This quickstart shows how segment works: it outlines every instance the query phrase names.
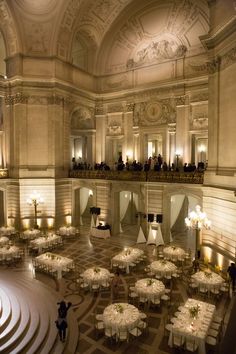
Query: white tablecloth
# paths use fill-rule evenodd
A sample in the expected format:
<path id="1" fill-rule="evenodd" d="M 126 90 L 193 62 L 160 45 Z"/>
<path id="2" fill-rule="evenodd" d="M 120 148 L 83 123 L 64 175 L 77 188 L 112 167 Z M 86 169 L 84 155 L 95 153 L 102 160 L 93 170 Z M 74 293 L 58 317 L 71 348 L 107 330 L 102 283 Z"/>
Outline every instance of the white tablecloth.
<path id="1" fill-rule="evenodd" d="M 180 260 L 184 260 L 186 253 L 182 248 L 173 246 L 168 246 L 163 249 L 163 253 L 166 258 L 171 260 L 174 261 Z"/>
<path id="2" fill-rule="evenodd" d="M 38 250 L 41 254 L 43 247 L 48 246 L 54 245 L 60 242 L 61 242 L 61 236 L 54 234 L 44 237 L 40 237 L 30 241 L 30 246 L 38 248 Z"/>
<path id="3" fill-rule="evenodd" d="M 0 247 L 5 245 L 9 243 L 9 238 L 5 236 L 1 236 L 3 237 L 0 237 Z"/>
<path id="4" fill-rule="evenodd" d="M 141 250 L 137 248 L 128 248 L 124 250 L 117 255 L 113 257 L 111 261 L 111 265 L 115 264 L 122 265 L 126 267 L 126 273 L 129 273 L 129 265 L 134 262 L 135 262 L 142 256 L 144 252 Z"/>
<path id="5" fill-rule="evenodd" d="M 112 328 L 116 333 L 120 330 L 124 330 L 125 329 L 130 330 L 136 327 L 140 320 L 140 313 L 138 309 L 134 306 L 126 303 L 119 303 L 115 304 L 112 304 L 105 308 L 103 315 L 103 319 L 105 327 Z"/>
<path id="6" fill-rule="evenodd" d="M 76 234 L 77 233 L 77 229 L 76 228 L 72 226 L 66 226 L 68 227 L 63 226 L 65 227 L 60 227 L 58 233 L 60 234 L 58 235 L 65 236 L 71 236 Z"/>
<path id="7" fill-rule="evenodd" d="M 198 354 L 205 354 L 205 341 L 207 334 L 209 328 L 212 321 L 213 315 L 215 310 L 215 306 L 211 304 L 197 300 L 193 299 L 188 299 L 184 306 L 181 309 L 178 316 L 174 321 L 170 335 L 168 344 L 172 347 L 172 339 L 173 333 L 180 334 L 186 341 L 186 337 L 190 337 L 194 339 L 197 344 L 199 345 L 198 350 Z M 200 309 L 196 318 L 191 317 L 189 309 L 198 305 Z"/>
<path id="8" fill-rule="evenodd" d="M 140 296 L 148 299 L 149 300 L 160 299 L 160 298 L 165 292 L 165 288 L 164 284 L 156 279 L 145 278 L 145 279 L 138 280 L 135 284 L 135 292 Z"/>
<path id="9" fill-rule="evenodd" d="M 110 237 L 111 236 L 110 234 L 110 230 L 108 229 L 97 229 L 96 227 L 92 227 L 90 233 L 91 236 L 99 238 L 103 238 L 105 239 Z"/>
<path id="10" fill-rule="evenodd" d="M 34 258 L 35 263 L 36 263 L 50 267 L 52 268 L 50 269 L 57 271 L 57 277 L 58 279 L 62 278 L 62 271 L 69 271 L 68 266 L 72 266 L 73 264 L 73 260 L 59 255 L 48 252 Z"/>
<path id="11" fill-rule="evenodd" d="M 8 236 L 16 234 L 16 232 L 15 228 L 11 226 L 6 226 L 8 227 L 1 227 L 0 230 L 0 234 L 3 236 Z"/>
<path id="12" fill-rule="evenodd" d="M 164 260 L 159 260 L 151 263 L 150 268 L 151 271 L 156 274 L 163 277 L 164 276 L 170 276 L 174 273 L 176 272 L 177 268 L 174 264 L 168 261 Z"/>
<path id="13" fill-rule="evenodd" d="M 41 231 L 37 229 L 33 229 L 31 230 L 27 230 L 23 232 L 20 236 L 22 239 L 29 239 L 27 240 L 36 239 L 34 238 L 39 237 L 41 232 L 39 232 Z"/>
<path id="14" fill-rule="evenodd" d="M 213 289 L 219 289 L 222 285 L 224 283 L 224 279 L 219 275 L 213 272 L 209 271 L 200 271 L 192 275 L 192 278 L 197 285 L 200 286 L 202 286 L 201 285 L 205 287 L 209 290 Z"/>
<path id="15" fill-rule="evenodd" d="M 88 283 L 90 285 L 94 284 L 98 284 L 100 285 L 104 283 L 105 282 L 109 282 L 111 278 L 110 277 L 110 273 L 107 269 L 99 267 L 94 267 L 86 270 L 85 271 L 82 275 L 84 282 Z"/>
<path id="16" fill-rule="evenodd" d="M 4 260 L 8 258 L 12 258 L 20 253 L 20 251 L 19 247 L 13 246 L 5 246 L 0 248 L 0 256 L 1 260 Z"/>

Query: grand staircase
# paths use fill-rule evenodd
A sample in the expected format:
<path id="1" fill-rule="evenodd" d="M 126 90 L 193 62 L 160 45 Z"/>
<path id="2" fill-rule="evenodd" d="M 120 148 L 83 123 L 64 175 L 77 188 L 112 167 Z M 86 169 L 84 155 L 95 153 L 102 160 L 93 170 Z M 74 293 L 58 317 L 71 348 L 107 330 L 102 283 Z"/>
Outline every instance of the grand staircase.
<path id="1" fill-rule="evenodd" d="M 66 342 L 62 343 L 59 338 L 55 324 L 57 316 L 57 302 L 61 300 L 59 294 L 39 281 L 30 277 L 27 273 L 25 274 L 18 271 L 8 270 L 1 270 L 0 275 L 0 354 L 53 354 L 72 354 L 76 353 L 78 337 L 78 325 L 72 309 L 68 312 L 68 329 Z"/>

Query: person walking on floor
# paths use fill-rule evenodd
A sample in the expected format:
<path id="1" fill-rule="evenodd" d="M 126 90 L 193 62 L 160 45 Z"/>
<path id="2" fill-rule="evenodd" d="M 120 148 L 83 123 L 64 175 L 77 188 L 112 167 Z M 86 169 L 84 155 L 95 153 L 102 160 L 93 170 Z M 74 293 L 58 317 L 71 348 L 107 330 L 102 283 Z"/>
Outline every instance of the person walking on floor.
<path id="1" fill-rule="evenodd" d="M 113 299 L 117 299 L 119 296 L 119 290 L 121 289 L 119 289 L 121 282 L 121 281 L 120 277 L 119 272 L 116 272 L 114 277 L 112 281 L 112 287 L 111 285 L 112 291 L 112 297 Z"/>
<path id="2" fill-rule="evenodd" d="M 236 274 L 236 270 L 235 263 L 231 263 L 231 265 L 229 266 L 227 271 L 230 277 L 230 278 L 232 285 L 232 289 L 233 293 L 235 290 Z"/>
<path id="3" fill-rule="evenodd" d="M 58 312 L 58 317 L 56 321 L 56 324 L 58 331 L 60 339 L 63 342 L 65 342 L 66 334 L 66 330 L 68 326 L 67 319 L 67 313 L 72 304 L 71 303 L 71 302 L 66 303 L 65 301 L 62 301 L 57 304 L 59 305 Z"/>

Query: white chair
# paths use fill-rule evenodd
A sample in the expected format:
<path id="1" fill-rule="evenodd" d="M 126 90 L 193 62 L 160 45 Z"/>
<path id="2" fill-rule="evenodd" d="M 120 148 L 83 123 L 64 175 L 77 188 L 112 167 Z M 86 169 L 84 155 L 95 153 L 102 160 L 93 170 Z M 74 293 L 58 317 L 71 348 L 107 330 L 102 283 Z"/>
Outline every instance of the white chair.
<path id="1" fill-rule="evenodd" d="M 217 342 L 216 338 L 210 337 L 212 336 L 207 336 L 206 339 L 206 343 L 212 346 L 216 346 Z"/>
<path id="2" fill-rule="evenodd" d="M 129 334 L 130 334 L 135 337 L 139 337 L 142 333 L 142 331 L 137 327 L 134 328 L 130 330 L 129 329 Z"/>
<path id="3" fill-rule="evenodd" d="M 129 339 L 129 332 L 125 329 L 122 329 L 118 330 L 117 336 L 117 340 L 120 341 L 127 341 L 128 343 Z"/>
<path id="4" fill-rule="evenodd" d="M 198 344 L 195 340 L 194 338 L 190 337 L 186 337 L 185 344 L 185 349 L 191 352 L 195 352 L 198 348 Z"/>
<path id="5" fill-rule="evenodd" d="M 218 334 L 218 331 L 214 329 L 211 328 L 209 329 L 207 334 L 212 337 L 217 338 Z"/>
<path id="6" fill-rule="evenodd" d="M 109 339 L 110 339 L 110 340 L 112 343 L 112 339 L 115 338 L 116 333 L 115 330 L 110 327 L 106 327 L 104 333 L 105 337 Z"/>
<path id="7" fill-rule="evenodd" d="M 174 333 L 172 335 L 172 346 L 178 348 L 183 348 L 184 344 L 184 339 L 180 334 Z"/>

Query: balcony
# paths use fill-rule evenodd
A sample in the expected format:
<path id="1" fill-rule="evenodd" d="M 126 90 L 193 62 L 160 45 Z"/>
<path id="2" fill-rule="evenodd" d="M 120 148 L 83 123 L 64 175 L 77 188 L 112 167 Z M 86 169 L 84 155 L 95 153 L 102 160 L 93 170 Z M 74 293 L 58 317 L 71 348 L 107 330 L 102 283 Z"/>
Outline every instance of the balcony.
<path id="1" fill-rule="evenodd" d="M 201 184 L 203 184 L 204 176 L 204 172 L 174 172 L 170 171 L 166 172 L 160 171 L 161 172 L 153 171 L 147 171 L 149 172 L 141 171 L 124 171 L 102 170 L 72 170 L 68 173 L 70 178 L 91 179 L 115 180 L 124 181 L 152 182 L 175 183 Z"/>

